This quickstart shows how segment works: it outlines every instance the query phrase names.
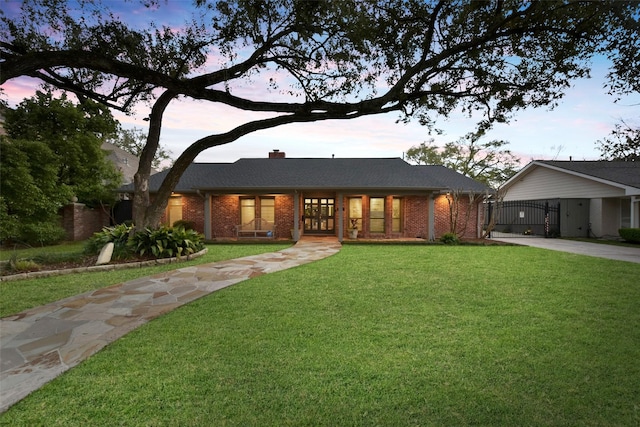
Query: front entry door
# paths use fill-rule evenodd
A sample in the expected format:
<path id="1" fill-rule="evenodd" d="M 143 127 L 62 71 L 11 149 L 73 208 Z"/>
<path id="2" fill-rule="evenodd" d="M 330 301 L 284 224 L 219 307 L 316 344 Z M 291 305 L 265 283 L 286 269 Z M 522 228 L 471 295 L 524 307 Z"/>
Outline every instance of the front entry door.
<path id="1" fill-rule="evenodd" d="M 335 225 L 334 226 L 335 220 L 334 198 L 305 198 L 304 201 L 305 204 L 304 209 L 305 214 L 304 219 L 304 229 L 305 233 L 314 234 L 329 234 L 334 233 Z"/>

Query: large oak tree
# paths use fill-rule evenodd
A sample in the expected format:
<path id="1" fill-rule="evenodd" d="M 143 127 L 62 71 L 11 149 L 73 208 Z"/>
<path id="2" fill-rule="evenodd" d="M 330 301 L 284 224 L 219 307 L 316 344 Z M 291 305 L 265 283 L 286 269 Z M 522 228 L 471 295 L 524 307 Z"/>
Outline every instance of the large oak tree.
<path id="1" fill-rule="evenodd" d="M 621 93 L 639 90 L 637 71 L 640 67 L 639 3 L 622 1 L 514 1 L 344 0 L 340 1 L 262 0 L 194 1 L 192 19 L 180 28 L 170 28 L 151 21 L 134 28 L 98 2 L 70 2 L 66 0 L 26 1 L 19 17 L 3 17 L 1 30 L 2 82 L 22 76 L 33 76 L 48 84 L 127 112 L 140 99 L 152 102 L 147 140 L 135 179 L 134 220 L 138 226 L 157 224 L 172 191 L 186 167 L 205 149 L 234 141 L 249 133 L 290 123 L 352 118 L 395 111 L 402 120 L 413 118 L 433 127 L 438 118 L 459 110 L 477 117 L 480 131 L 508 119 L 521 108 L 555 105 L 574 79 L 588 75 L 591 58 L 602 54 L 613 61 L 609 90 Z M 249 121 L 234 128 L 196 140 L 179 155 L 152 202 L 149 198 L 148 183 L 151 163 L 159 142 L 163 114 L 167 106 L 179 97 L 205 100 L 241 110 L 271 113 L 267 118 Z M 238 84 L 248 79 L 273 93 L 263 98 L 239 95 Z M 147 7 L 162 8 L 165 2 L 144 0 Z M 217 60 L 206 60 L 215 53 Z"/>

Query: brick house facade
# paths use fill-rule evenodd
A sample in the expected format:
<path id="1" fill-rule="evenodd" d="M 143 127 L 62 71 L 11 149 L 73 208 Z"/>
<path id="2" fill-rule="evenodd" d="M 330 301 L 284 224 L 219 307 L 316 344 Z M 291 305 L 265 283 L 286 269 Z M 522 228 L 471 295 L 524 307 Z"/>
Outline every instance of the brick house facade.
<path id="1" fill-rule="evenodd" d="M 194 163 L 187 169 L 169 201 L 163 222 L 171 225 L 178 219 L 193 222 L 197 231 L 204 233 L 207 239 L 229 239 L 238 237 L 237 227 L 260 218 L 268 222 L 273 231 L 265 236 L 281 239 L 298 238 L 301 232 L 306 235 L 333 235 L 342 240 L 348 236 L 353 221 L 358 226 L 358 237 L 376 239 L 422 238 L 433 240 L 452 230 L 462 238 L 479 238 L 482 222 L 480 206 L 488 190 L 484 185 L 441 166 L 416 166 L 399 159 L 289 159 L 282 152 L 274 152 L 266 159 L 242 159 L 232 164 L 214 164 Z M 152 192 L 159 187 L 165 172 L 151 176 L 150 187 Z M 457 226 L 452 229 L 452 219 L 456 218 L 457 211 Z"/>

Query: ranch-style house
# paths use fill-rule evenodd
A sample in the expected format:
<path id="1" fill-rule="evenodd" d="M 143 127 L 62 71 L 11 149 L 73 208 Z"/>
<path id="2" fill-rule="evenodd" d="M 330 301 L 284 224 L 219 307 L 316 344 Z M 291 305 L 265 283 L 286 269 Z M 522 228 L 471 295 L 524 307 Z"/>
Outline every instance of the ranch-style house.
<path id="1" fill-rule="evenodd" d="M 442 166 L 412 165 L 400 158 L 287 158 L 284 152 L 275 150 L 266 158 L 245 158 L 232 163 L 193 163 L 186 170 L 171 196 L 163 221 L 170 225 L 179 220 L 190 221 L 208 239 L 254 238 L 259 237 L 298 240 L 301 235 L 335 235 L 340 241 L 353 235 L 354 228 L 358 230 L 358 238 L 377 239 L 419 238 L 433 240 L 452 230 L 465 239 L 480 237 L 483 221 L 483 200 L 489 190 L 485 185 Z M 150 177 L 150 195 L 157 191 L 167 172 L 160 172 Z M 122 193 L 132 192 L 133 186 L 122 187 Z"/>

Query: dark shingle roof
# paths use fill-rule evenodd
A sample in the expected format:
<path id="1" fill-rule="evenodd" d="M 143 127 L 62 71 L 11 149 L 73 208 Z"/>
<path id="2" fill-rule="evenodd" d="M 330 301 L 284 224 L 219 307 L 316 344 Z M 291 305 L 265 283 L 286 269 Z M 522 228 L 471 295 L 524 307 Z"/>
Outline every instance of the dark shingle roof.
<path id="1" fill-rule="evenodd" d="M 210 163 L 194 163 L 188 167 L 174 191 L 178 192 L 205 191 L 257 191 L 324 190 L 390 190 L 405 191 L 444 190 L 453 189 L 469 192 L 486 192 L 487 186 L 442 166 L 419 166 L 411 165 L 399 158 L 278 158 L 276 159 L 241 159 L 232 164 Z M 167 172 L 165 171 L 152 176 L 150 180 L 150 192 L 157 191 Z M 131 191 L 132 187 L 125 190 Z"/>
<path id="2" fill-rule="evenodd" d="M 614 161 L 539 161 L 541 163 L 601 179 L 633 187 L 640 188 L 640 162 Z"/>

